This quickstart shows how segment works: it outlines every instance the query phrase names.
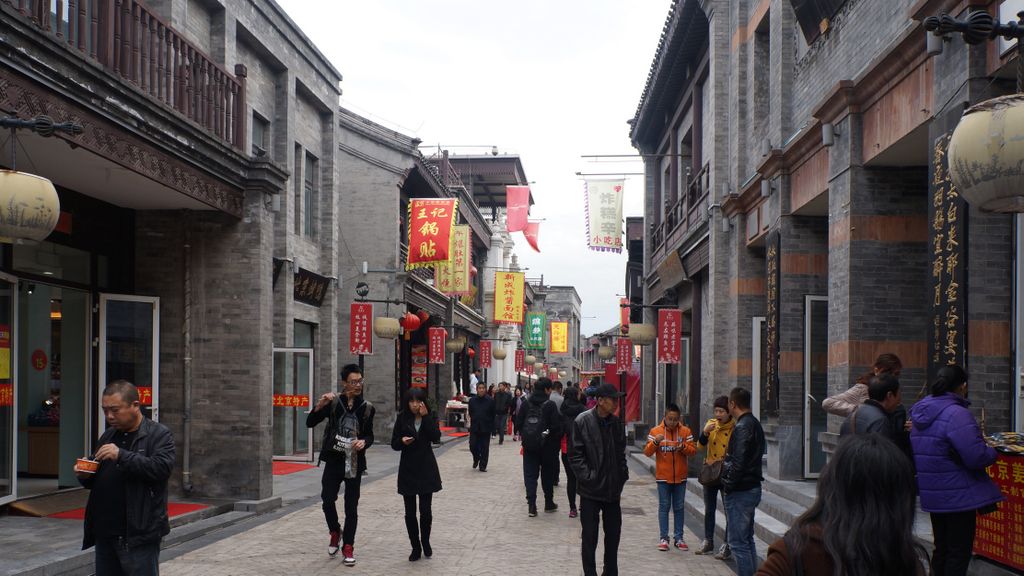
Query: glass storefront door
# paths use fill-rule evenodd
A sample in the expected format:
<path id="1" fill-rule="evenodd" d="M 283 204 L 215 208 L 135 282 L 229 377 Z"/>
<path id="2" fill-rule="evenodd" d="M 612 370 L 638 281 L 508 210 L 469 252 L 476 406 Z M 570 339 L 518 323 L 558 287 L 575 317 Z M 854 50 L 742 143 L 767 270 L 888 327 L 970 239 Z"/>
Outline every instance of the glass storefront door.
<path id="1" fill-rule="evenodd" d="M 17 350 L 14 336 L 17 299 L 16 280 L 0 274 L 0 505 L 12 501 L 16 496 L 17 470 L 17 435 L 16 390 L 14 384 L 17 376 L 16 371 L 15 354 Z"/>
<path id="2" fill-rule="evenodd" d="M 95 400 L 97 412 L 97 438 L 106 427 L 101 408 L 101 393 L 107 384 L 116 380 L 124 379 L 138 387 L 143 414 L 154 420 L 159 421 L 159 298 L 141 296 L 100 294 L 99 351 L 99 375 Z"/>
<path id="3" fill-rule="evenodd" d="M 312 461 L 312 429 L 306 427 L 306 414 L 313 406 L 313 348 L 273 348 L 273 452 L 275 460 L 289 460 Z"/>
<path id="4" fill-rule="evenodd" d="M 821 406 L 821 402 L 827 397 L 828 389 L 828 299 L 824 296 L 815 296 L 807 295 L 805 299 L 804 377 L 805 387 L 804 440 L 804 476 L 810 478 L 817 478 L 828 459 L 819 436 L 827 430 L 827 414 Z"/>

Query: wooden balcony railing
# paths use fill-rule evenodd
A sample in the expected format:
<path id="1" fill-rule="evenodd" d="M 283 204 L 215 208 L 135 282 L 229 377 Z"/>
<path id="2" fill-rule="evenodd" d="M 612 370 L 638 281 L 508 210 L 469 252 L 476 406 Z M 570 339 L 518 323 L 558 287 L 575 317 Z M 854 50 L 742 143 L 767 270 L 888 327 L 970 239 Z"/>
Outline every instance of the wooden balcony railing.
<path id="1" fill-rule="evenodd" d="M 150 97 L 177 111 L 223 141 L 238 149 L 243 148 L 246 122 L 245 107 L 245 66 L 237 65 L 233 76 L 137 0 L 0 0 L 11 6 L 45 32 L 133 84 Z"/>

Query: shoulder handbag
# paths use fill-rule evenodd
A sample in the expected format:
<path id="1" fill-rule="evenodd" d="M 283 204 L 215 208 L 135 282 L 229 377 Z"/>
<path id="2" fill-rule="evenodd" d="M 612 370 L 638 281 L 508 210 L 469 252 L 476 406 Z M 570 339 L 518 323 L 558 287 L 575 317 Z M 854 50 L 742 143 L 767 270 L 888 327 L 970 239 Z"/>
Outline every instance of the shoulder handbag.
<path id="1" fill-rule="evenodd" d="M 721 478 L 724 462 L 724 460 L 718 460 L 710 463 L 705 462 L 700 471 L 698 477 L 698 482 L 705 487 L 714 488 L 721 485 Z"/>

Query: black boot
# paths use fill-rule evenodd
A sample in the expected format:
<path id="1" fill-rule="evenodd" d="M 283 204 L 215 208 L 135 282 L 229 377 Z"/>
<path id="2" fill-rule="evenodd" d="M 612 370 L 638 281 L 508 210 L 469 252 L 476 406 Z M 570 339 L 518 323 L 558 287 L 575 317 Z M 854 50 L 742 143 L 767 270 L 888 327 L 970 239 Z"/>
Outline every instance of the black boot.
<path id="1" fill-rule="evenodd" d="M 409 517 L 407 514 L 405 520 L 412 551 L 409 557 L 409 561 L 416 561 L 420 559 L 422 550 L 421 547 L 419 535 L 419 531 L 415 517 Z"/>
<path id="2" fill-rule="evenodd" d="M 430 542 L 431 527 L 432 521 L 432 516 L 427 515 L 423 515 L 420 520 L 420 538 L 422 546 L 423 555 L 427 558 L 432 558 L 432 548 Z"/>

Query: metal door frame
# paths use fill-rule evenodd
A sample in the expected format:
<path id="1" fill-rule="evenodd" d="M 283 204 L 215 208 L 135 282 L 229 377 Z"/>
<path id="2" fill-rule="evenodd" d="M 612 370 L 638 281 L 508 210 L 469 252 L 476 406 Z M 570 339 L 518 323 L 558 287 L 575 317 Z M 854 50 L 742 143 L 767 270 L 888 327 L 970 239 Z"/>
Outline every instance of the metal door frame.
<path id="1" fill-rule="evenodd" d="M 0 506 L 17 500 L 18 494 L 18 382 L 18 334 L 19 304 L 18 300 L 19 294 L 19 279 L 15 276 L 0 272 L 0 281 L 10 282 L 12 286 L 12 297 L 10 347 L 11 380 L 12 392 L 12 410 L 11 437 L 12 441 L 11 466 L 11 495 L 0 497 Z"/>
<path id="2" fill-rule="evenodd" d="M 764 351 L 761 346 L 762 342 L 762 334 L 766 320 L 766 316 L 756 316 L 752 318 L 752 352 L 751 357 L 752 365 L 751 382 L 752 414 L 759 420 L 761 420 L 761 411 L 762 377 L 761 368 Z"/>
<path id="3" fill-rule="evenodd" d="M 152 304 L 153 324 L 153 342 L 151 362 L 152 370 L 152 397 L 151 412 L 153 421 L 159 421 L 159 361 L 160 339 L 160 320 L 159 316 L 160 302 L 159 297 L 105 293 L 99 293 L 99 314 L 97 347 L 98 351 L 98 385 L 94 391 L 97 411 L 96 416 L 95 429 L 97 439 L 102 433 L 105 420 L 102 410 L 101 387 L 105 387 L 107 383 L 106 372 L 106 331 L 107 327 L 106 316 L 108 301 L 127 302 L 140 302 Z"/>
<path id="4" fill-rule="evenodd" d="M 307 413 L 311 411 L 314 405 L 314 388 L 315 354 L 313 348 L 279 347 L 274 347 L 272 350 L 272 357 L 271 374 L 273 379 L 274 369 L 274 356 L 279 352 L 290 353 L 308 353 L 309 359 L 310 360 L 308 394 L 309 401 Z M 313 460 L 313 428 L 307 428 L 307 450 L 305 456 L 295 455 L 273 455 L 271 460 L 282 461 L 287 461 L 310 462 Z M 273 445 L 273 413 L 272 415 L 271 432 Z M 271 398 L 271 408 L 273 412 L 273 398 Z M 273 381 L 272 383 L 272 397 L 273 395 Z"/>
<path id="5" fill-rule="evenodd" d="M 828 303 L 828 296 L 804 295 L 804 344 L 803 348 L 804 372 L 804 387 L 805 401 L 803 413 L 804 442 L 803 474 L 805 478 L 816 478 L 820 477 L 820 472 L 810 472 L 811 452 L 811 429 L 810 406 L 812 402 L 819 405 L 823 399 L 817 399 L 811 393 L 811 358 L 810 349 L 812 306 L 812 302 L 823 302 Z"/>

